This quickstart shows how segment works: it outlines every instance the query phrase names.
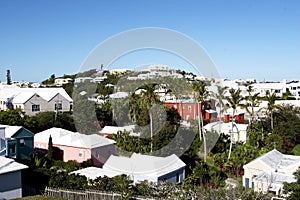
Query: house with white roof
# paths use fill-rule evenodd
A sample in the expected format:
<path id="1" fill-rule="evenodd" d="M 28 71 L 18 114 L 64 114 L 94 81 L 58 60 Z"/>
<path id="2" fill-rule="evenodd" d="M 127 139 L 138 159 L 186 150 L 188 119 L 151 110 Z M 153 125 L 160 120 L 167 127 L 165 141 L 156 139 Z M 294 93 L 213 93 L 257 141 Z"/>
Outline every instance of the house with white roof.
<path id="1" fill-rule="evenodd" d="M 135 125 L 129 125 L 127 126 L 106 126 L 99 131 L 99 134 L 102 136 L 107 137 L 111 137 L 112 135 L 116 135 L 117 133 L 121 131 L 121 132 L 125 131 L 129 132 L 129 135 L 134 136 L 139 136 L 139 134 L 135 133 L 134 134 Z"/>
<path id="2" fill-rule="evenodd" d="M 67 84 L 73 82 L 73 79 L 71 78 L 56 78 L 54 84 L 57 86 L 61 86 L 65 84 Z"/>
<path id="3" fill-rule="evenodd" d="M 22 164 L 18 163 L 12 159 L 3 157 L 0 156 L 0 199 L 10 199 L 21 198 L 22 196 L 22 185 L 21 174 L 21 170 L 28 168 L 27 166 Z"/>
<path id="4" fill-rule="evenodd" d="M 72 110 L 73 99 L 72 99 L 63 88 L 21 88 L 16 86 L 8 85 L 0 85 L 0 110 L 5 110 L 15 108 L 13 109 L 20 108 L 26 115 L 33 115 L 40 112 L 51 111 L 68 111 Z"/>
<path id="5" fill-rule="evenodd" d="M 30 159 L 30 155 L 34 153 L 34 144 L 33 146 L 34 135 L 32 132 L 21 126 L 0 125 L 0 156 L 4 156 L 17 159 Z"/>
<path id="6" fill-rule="evenodd" d="M 282 193 L 283 187 L 283 182 L 295 182 L 296 180 L 293 173 L 299 169 L 300 165 L 300 156 L 289 155 L 283 154 L 275 149 L 259 157 L 254 160 L 243 166 L 244 170 L 243 182 L 243 186 L 247 188 L 253 188 L 257 192 L 264 192 L 262 193 L 272 192 L 278 195 Z"/>
<path id="7" fill-rule="evenodd" d="M 229 135 L 233 134 L 233 141 L 236 142 L 246 142 L 247 138 L 247 132 L 248 124 L 240 124 L 233 122 L 235 123 L 230 122 L 226 123 L 223 121 L 216 121 L 218 122 L 213 122 L 208 124 L 204 126 L 204 130 L 208 131 L 209 132 L 215 132 L 219 134 L 223 133 L 223 134 L 231 136 Z"/>
<path id="8" fill-rule="evenodd" d="M 161 157 L 145 155 L 134 153 L 129 157 L 117 156 L 111 155 L 102 168 L 89 167 L 71 172 L 77 174 L 85 176 L 89 179 L 93 180 L 97 178 L 106 176 L 111 178 L 112 177 L 123 174 L 128 176 L 132 180 L 134 184 L 144 181 L 154 182 L 155 183 L 160 184 L 165 181 L 173 183 L 181 183 L 185 176 L 185 168 L 186 164 L 178 158 L 175 154 L 165 157 Z"/>
<path id="9" fill-rule="evenodd" d="M 165 157 L 159 157 L 134 153 L 129 157 L 115 156 L 111 155 L 104 165 L 103 169 L 113 173 L 120 174 L 124 174 L 130 177 L 131 180 L 135 183 L 137 183 L 145 180 L 159 184 L 165 181 L 173 183 L 181 183 L 185 176 L 185 168 L 186 164 L 179 158 L 175 154 Z"/>
<path id="10" fill-rule="evenodd" d="M 114 148 L 115 141 L 101 136 L 96 134 L 87 135 L 76 132 L 74 132 L 59 128 L 51 128 L 46 130 L 39 133 L 35 134 L 34 139 L 34 146 L 37 151 L 42 149 L 47 150 L 48 148 L 48 141 L 51 134 L 53 145 L 61 150 L 63 154 L 62 157 L 63 161 L 66 162 L 70 160 L 75 160 L 78 162 L 82 162 L 91 159 L 93 160 L 95 166 L 101 166 L 105 163 L 109 156 L 115 154 L 115 146 Z"/>

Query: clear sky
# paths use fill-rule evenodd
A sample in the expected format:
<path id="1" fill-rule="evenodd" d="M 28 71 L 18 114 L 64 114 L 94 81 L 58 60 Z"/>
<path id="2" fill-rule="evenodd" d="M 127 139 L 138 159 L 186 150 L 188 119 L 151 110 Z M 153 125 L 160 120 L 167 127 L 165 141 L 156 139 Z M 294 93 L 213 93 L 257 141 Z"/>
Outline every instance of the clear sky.
<path id="1" fill-rule="evenodd" d="M 229 0 L 185 1 L 177 0 L 122 0 L 116 1 L 80 0 L 0 0 L 0 81 L 6 81 L 6 70 L 11 69 L 12 80 L 41 81 L 53 74 L 57 76 L 78 72 L 81 64 L 91 51 L 100 43 L 109 37 L 129 29 L 145 27 L 159 27 L 172 29 L 187 35 L 197 41 L 208 53 L 216 65 L 222 77 L 231 79 L 242 78 L 255 78 L 259 80 L 300 80 L 300 0 L 257 0 L 245 1 L 237 0 L 233 1 Z M 143 64 L 151 62 L 165 62 L 161 64 L 172 64 L 176 67 L 184 65 L 184 62 L 175 63 L 176 59 L 171 61 L 151 60 L 143 59 L 143 56 L 136 56 L 134 62 L 130 63 L 130 59 L 124 59 L 124 63 L 120 60 L 117 64 L 127 68 L 138 63 Z"/>

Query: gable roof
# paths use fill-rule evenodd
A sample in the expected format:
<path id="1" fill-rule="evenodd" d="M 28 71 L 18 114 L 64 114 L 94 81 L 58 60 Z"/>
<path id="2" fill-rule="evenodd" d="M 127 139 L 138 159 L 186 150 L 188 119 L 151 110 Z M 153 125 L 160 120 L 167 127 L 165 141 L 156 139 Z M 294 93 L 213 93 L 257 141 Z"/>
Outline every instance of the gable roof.
<path id="1" fill-rule="evenodd" d="M 275 149 L 257 158 L 245 165 L 243 166 L 246 167 L 255 163 L 256 162 L 261 162 L 273 170 L 273 171 L 284 172 L 289 168 L 287 167 L 293 166 L 297 163 L 300 167 L 300 156 L 288 155 L 283 154 L 277 150 Z"/>
<path id="2" fill-rule="evenodd" d="M 21 126 L 14 126 L 4 125 L 0 125 L 0 127 L 5 128 L 5 138 L 12 138 L 14 134 L 15 134 L 23 127 Z"/>
<path id="3" fill-rule="evenodd" d="M 0 124 L 0 128 L 4 128 L 5 139 L 6 138 L 13 138 L 17 136 L 18 135 L 14 135 L 17 133 L 22 129 L 26 130 L 27 132 L 31 133 L 32 137 L 34 134 L 32 132 L 21 126 L 17 126 L 3 125 Z"/>
<path id="4" fill-rule="evenodd" d="M 22 104 L 26 102 L 32 98 L 36 93 L 34 92 L 21 92 L 17 94 L 12 98 L 12 103 L 17 104 Z"/>
<path id="5" fill-rule="evenodd" d="M 60 94 L 69 101 L 73 103 L 73 100 L 63 88 L 22 88 L 15 86 L 0 86 L 0 93 L 1 98 L 8 99 L 12 99 L 10 100 L 14 103 L 23 103 L 27 101 L 35 94 L 41 96 L 44 100 L 49 101 L 53 98 L 58 94 Z M 16 100 L 13 99 L 16 98 Z"/>
<path id="6" fill-rule="evenodd" d="M 102 168 L 111 171 L 128 175 L 141 175 L 149 177 L 153 177 L 157 178 L 161 176 L 182 168 L 187 165 L 174 154 L 166 157 L 159 157 L 139 154 L 133 153 L 130 158 L 126 157 L 117 156 L 111 155 Z"/>
<path id="7" fill-rule="evenodd" d="M 12 159 L 4 157 L 0 157 L 0 174 L 3 174 L 15 171 L 17 171 L 28 168 L 26 165 L 22 164 L 19 163 Z"/>
<path id="8" fill-rule="evenodd" d="M 53 128 L 48 129 L 39 133 L 35 134 L 34 139 L 35 143 L 36 142 L 48 143 L 50 135 L 51 135 L 53 144 L 58 145 L 70 146 L 84 148 L 94 148 L 108 145 L 113 144 L 116 142 L 114 140 L 108 139 L 99 135 L 95 134 L 88 135 L 70 131 L 61 128 L 57 128 L 53 127 Z"/>

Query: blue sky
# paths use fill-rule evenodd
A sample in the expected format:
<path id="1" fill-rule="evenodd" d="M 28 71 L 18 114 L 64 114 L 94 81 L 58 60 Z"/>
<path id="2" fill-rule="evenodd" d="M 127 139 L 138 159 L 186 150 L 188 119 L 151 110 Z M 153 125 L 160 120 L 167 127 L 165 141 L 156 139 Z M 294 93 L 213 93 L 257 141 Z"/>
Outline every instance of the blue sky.
<path id="1" fill-rule="evenodd" d="M 6 81 L 6 70 L 11 69 L 12 80 L 41 81 L 53 74 L 57 76 L 78 72 L 82 63 L 92 50 L 100 43 L 111 36 L 130 29 L 145 27 L 160 27 L 176 30 L 194 39 L 205 49 L 216 65 L 222 77 L 233 79 L 240 78 L 255 78 L 261 81 L 265 80 L 300 79 L 300 3 L 296 0 L 272 0 L 232 1 L 212 0 L 208 1 L 142 0 L 99 1 L 59 0 L 39 1 L 28 0 L 24 1 L 18 0 L 0 0 L 0 81 Z M 185 66 L 186 62 L 161 54 L 145 52 L 143 54 L 129 55 L 127 59 L 122 58 L 116 62 L 114 67 L 122 67 L 127 68 L 138 64 L 157 63 L 171 65 L 176 68 Z"/>

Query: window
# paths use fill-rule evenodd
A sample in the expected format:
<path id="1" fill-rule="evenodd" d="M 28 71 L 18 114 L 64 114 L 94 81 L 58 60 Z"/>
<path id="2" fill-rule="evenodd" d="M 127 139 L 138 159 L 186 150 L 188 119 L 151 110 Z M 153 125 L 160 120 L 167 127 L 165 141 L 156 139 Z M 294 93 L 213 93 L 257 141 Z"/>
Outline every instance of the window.
<path id="1" fill-rule="evenodd" d="M 62 103 L 57 103 L 59 104 L 55 104 L 55 110 L 62 110 Z"/>
<path id="2" fill-rule="evenodd" d="M 78 153 L 79 158 L 83 158 L 83 151 L 81 150 L 79 150 Z"/>
<path id="3" fill-rule="evenodd" d="M 275 89 L 275 93 L 277 93 L 277 94 L 281 92 L 279 89 Z"/>
<path id="4" fill-rule="evenodd" d="M 25 140 L 24 139 L 20 139 L 20 147 L 24 147 L 25 145 Z"/>
<path id="5" fill-rule="evenodd" d="M 179 183 L 180 181 L 180 176 L 178 172 L 176 175 L 176 182 Z"/>
<path id="6" fill-rule="evenodd" d="M 192 110 L 192 107 L 190 106 L 188 106 L 188 110 Z"/>
<path id="7" fill-rule="evenodd" d="M 249 178 L 245 178 L 245 187 L 248 188 L 249 188 Z"/>
<path id="8" fill-rule="evenodd" d="M 40 105 L 32 105 L 32 112 L 35 112 L 40 111 Z"/>

